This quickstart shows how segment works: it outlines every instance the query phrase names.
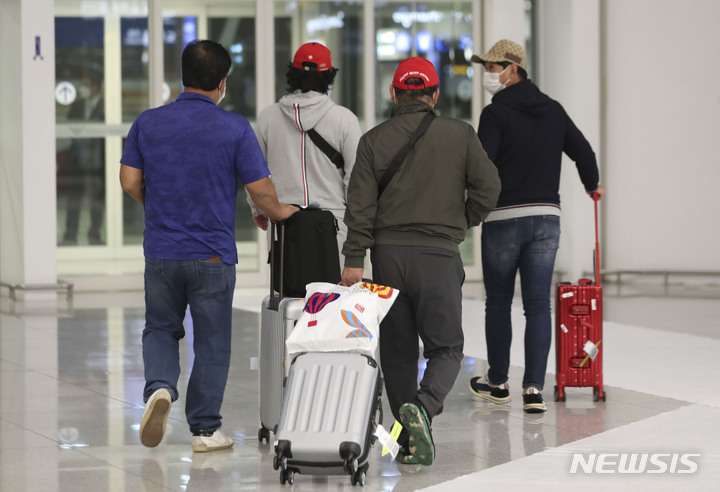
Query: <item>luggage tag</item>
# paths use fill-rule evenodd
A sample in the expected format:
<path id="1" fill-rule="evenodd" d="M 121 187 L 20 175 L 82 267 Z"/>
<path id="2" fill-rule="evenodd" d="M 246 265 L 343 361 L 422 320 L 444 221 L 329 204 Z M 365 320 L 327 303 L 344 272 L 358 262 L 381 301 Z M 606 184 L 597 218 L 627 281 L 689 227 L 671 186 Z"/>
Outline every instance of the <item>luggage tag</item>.
<path id="1" fill-rule="evenodd" d="M 402 430 L 402 425 L 396 421 L 393 426 L 390 433 L 380 424 L 377 425 L 376 430 L 374 434 L 383 445 L 382 456 L 386 456 L 389 452 L 393 460 L 394 460 L 398 453 L 400 447 L 397 440 Z"/>
<path id="2" fill-rule="evenodd" d="M 594 361 L 596 357 L 599 352 L 599 347 L 603 339 L 601 339 L 595 344 L 589 340 L 587 340 L 583 348 L 583 350 L 587 355 L 581 363 L 580 366 L 582 368 L 589 358 Z"/>

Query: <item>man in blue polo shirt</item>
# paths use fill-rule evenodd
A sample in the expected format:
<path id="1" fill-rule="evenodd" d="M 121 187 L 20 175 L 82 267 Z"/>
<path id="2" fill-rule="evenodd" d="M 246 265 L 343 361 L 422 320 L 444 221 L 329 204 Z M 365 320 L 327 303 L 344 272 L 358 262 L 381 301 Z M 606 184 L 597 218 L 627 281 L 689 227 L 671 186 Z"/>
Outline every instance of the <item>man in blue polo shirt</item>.
<path id="1" fill-rule="evenodd" d="M 274 220 L 286 219 L 296 211 L 296 207 L 279 203 L 268 168 L 253 130 L 244 117 L 216 107 L 224 95 L 231 61 L 228 52 L 218 43 L 205 40 L 190 43 L 182 53 L 183 93 L 171 104 L 143 112 L 130 129 L 121 160 L 120 180 L 123 189 L 145 207 L 144 243 L 146 323 L 142 337 L 146 384 L 144 391 L 145 410 L 140 427 L 140 441 L 147 447 L 157 446 L 163 438 L 171 403 L 178 398 L 177 383 L 180 371 L 179 342 L 185 335 L 183 322 L 188 304 L 192 316 L 194 360 L 187 389 L 185 413 L 192 435 L 192 449 L 197 452 L 230 448 L 234 440 L 221 431 L 221 408 L 230 362 L 232 303 L 237 255 L 234 231 L 237 188 L 239 179 L 262 212 Z"/>

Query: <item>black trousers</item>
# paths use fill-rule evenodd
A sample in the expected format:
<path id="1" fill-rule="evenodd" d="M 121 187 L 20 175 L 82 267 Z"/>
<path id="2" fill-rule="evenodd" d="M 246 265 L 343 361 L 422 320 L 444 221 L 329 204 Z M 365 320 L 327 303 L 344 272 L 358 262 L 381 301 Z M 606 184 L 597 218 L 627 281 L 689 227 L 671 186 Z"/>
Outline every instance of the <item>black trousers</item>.
<path id="1" fill-rule="evenodd" d="M 461 287 L 464 280 L 464 271 L 460 255 L 451 251 L 438 248 L 379 245 L 372 248 L 373 282 L 399 289 L 400 293 L 392 308 L 382 322 L 380 329 L 380 358 L 387 395 L 393 416 L 399 420 L 399 408 L 406 402 L 420 401 L 432 418 L 442 412 L 445 398 L 452 388 L 459 373 L 463 356 L 464 337 L 462 327 L 462 294 Z M 419 337 L 423 343 L 423 356 L 427 362 L 418 387 L 419 365 Z"/>

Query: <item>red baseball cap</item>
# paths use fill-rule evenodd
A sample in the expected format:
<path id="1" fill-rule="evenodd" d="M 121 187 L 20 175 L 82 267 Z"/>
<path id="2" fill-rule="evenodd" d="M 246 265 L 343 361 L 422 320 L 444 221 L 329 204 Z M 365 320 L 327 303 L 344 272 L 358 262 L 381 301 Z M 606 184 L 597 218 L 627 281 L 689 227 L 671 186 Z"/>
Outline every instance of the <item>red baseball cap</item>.
<path id="1" fill-rule="evenodd" d="M 399 64 L 395 72 L 392 85 L 396 88 L 406 90 L 415 90 L 439 86 L 439 78 L 433 65 L 429 60 L 418 57 L 412 57 L 404 60 Z M 421 85 L 408 85 L 405 81 L 411 78 L 419 78 L 425 82 Z"/>
<path id="2" fill-rule="evenodd" d="M 293 61 L 292 66 L 297 69 L 311 71 L 309 70 L 326 71 L 333 69 L 330 49 L 319 43 L 315 42 L 311 42 L 302 45 L 296 52 Z M 317 66 L 307 65 L 309 63 L 315 64 Z"/>

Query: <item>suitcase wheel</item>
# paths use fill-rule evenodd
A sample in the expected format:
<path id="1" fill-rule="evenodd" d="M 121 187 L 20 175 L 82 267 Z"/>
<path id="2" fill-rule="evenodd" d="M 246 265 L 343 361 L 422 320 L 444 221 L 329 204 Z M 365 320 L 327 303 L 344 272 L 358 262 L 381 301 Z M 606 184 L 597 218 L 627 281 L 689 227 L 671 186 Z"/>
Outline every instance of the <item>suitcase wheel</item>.
<path id="1" fill-rule="evenodd" d="M 283 456 L 275 455 L 273 458 L 273 466 L 274 470 L 282 469 L 280 470 L 285 471 L 288 469 L 287 464 L 287 457 Z"/>
<path id="2" fill-rule="evenodd" d="M 261 427 L 258 432 L 258 439 L 260 443 L 266 442 L 269 443 L 270 436 L 270 432 L 267 428 Z"/>
<path id="3" fill-rule="evenodd" d="M 358 460 L 352 455 L 345 460 L 344 468 L 346 472 L 353 476 L 358 472 L 359 466 Z"/>
<path id="4" fill-rule="evenodd" d="M 359 469 L 356 473 L 351 475 L 351 484 L 354 486 L 358 485 L 363 486 L 365 485 L 366 474 L 364 469 Z"/>
<path id="5" fill-rule="evenodd" d="M 597 387 L 593 387 L 593 401 L 602 401 L 602 402 L 606 401 L 606 393 L 603 387 L 600 391 Z M 602 396 L 600 396 L 600 392 L 602 392 Z"/>
<path id="6" fill-rule="evenodd" d="M 291 469 L 285 469 L 287 470 L 282 470 L 280 473 L 280 482 L 283 486 L 286 482 L 290 485 L 293 485 L 295 472 Z"/>
<path id="7" fill-rule="evenodd" d="M 566 400 L 566 396 L 565 392 L 560 390 L 557 385 L 554 388 L 554 400 L 557 402 L 565 402 Z"/>
<path id="8" fill-rule="evenodd" d="M 354 473 L 350 473 L 351 483 L 354 486 L 359 485 L 364 486 L 366 482 L 366 474 L 369 467 L 369 463 L 366 463 L 361 467 Z"/>

